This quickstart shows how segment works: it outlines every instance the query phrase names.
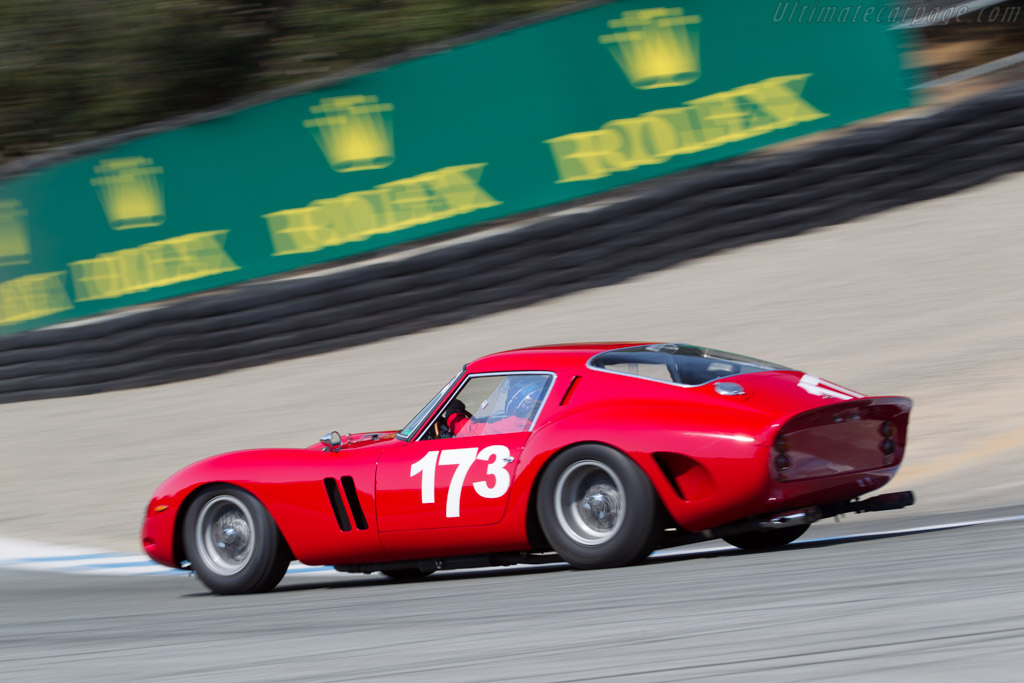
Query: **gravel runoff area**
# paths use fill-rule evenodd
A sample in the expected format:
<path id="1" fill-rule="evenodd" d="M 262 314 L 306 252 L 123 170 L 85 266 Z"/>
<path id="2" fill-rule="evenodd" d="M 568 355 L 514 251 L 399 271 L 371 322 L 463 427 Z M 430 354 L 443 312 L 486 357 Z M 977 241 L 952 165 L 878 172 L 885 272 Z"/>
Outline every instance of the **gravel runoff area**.
<path id="1" fill-rule="evenodd" d="M 164 386 L 0 406 L 0 536 L 89 545 L 120 551 L 138 551 L 137 533 L 145 504 L 156 485 L 177 468 L 208 454 L 253 447 L 309 445 L 328 430 L 359 431 L 401 427 L 464 362 L 489 352 L 528 345 L 586 340 L 656 340 L 695 343 L 777 361 L 870 394 L 904 394 L 915 400 L 907 459 L 893 487 L 915 489 L 921 512 L 978 509 L 1020 502 L 1024 482 L 1024 245 L 1018 213 L 1024 173 L 953 195 L 789 238 L 742 247 L 607 287 L 597 288 L 458 324 L 340 351 Z"/>

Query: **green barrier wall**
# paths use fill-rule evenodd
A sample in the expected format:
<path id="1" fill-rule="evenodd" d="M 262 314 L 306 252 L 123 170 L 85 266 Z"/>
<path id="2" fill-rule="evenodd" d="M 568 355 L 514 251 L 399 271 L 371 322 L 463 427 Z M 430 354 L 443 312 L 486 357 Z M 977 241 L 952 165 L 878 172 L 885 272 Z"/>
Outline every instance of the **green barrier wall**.
<path id="1" fill-rule="evenodd" d="M 758 0 L 705 0 L 661 7 L 645 2 L 611 3 L 390 67 L 325 89 L 283 99 L 189 127 L 142 138 L 0 184 L 0 330 L 8 332 L 193 292 L 356 254 L 579 197 L 750 151 L 757 147 L 909 105 L 908 80 L 900 65 L 895 37 L 882 22 L 838 18 L 826 24 L 778 21 L 773 4 Z"/>

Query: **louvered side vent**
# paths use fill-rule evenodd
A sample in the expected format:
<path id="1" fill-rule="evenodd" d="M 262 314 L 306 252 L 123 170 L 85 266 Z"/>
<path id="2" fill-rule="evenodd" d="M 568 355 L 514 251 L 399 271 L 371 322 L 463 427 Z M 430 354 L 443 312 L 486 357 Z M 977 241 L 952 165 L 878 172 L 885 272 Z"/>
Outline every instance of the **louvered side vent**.
<path id="1" fill-rule="evenodd" d="M 564 405 L 569 402 L 570 397 L 575 389 L 579 380 L 580 380 L 580 376 L 574 376 L 571 381 L 559 405 Z"/>
<path id="2" fill-rule="evenodd" d="M 330 478 L 325 478 L 324 484 L 331 506 L 340 529 L 344 532 L 350 531 L 352 527 L 342 499 L 337 480 Z M 359 528 L 365 528 L 365 520 L 360 509 L 359 518 L 363 519 L 363 527 Z"/>
<path id="3" fill-rule="evenodd" d="M 341 482 L 357 529 L 364 530 L 368 528 L 368 524 L 359 501 L 353 478 L 350 476 L 342 476 Z"/>

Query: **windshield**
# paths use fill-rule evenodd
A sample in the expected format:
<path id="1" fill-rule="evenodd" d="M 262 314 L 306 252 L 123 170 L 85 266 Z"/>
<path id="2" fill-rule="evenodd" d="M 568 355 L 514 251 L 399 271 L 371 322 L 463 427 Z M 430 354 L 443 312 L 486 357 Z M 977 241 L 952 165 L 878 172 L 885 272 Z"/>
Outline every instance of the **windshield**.
<path id="1" fill-rule="evenodd" d="M 418 426 L 435 408 L 444 396 L 451 388 L 458 378 L 462 375 L 461 371 L 453 377 L 446 384 L 412 419 L 395 437 L 406 441 L 415 431 Z"/>
<path id="2" fill-rule="evenodd" d="M 653 345 L 624 348 L 599 354 L 590 360 L 591 367 L 617 373 L 688 386 L 695 386 L 726 377 L 749 373 L 773 370 L 789 370 L 784 366 L 743 356 L 701 347 L 679 344 L 657 344 Z"/>

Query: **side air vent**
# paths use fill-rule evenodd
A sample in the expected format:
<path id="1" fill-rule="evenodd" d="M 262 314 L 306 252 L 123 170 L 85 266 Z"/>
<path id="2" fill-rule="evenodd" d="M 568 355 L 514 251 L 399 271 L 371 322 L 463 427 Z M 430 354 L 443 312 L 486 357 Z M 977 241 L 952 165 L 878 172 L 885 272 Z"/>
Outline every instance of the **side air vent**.
<path id="1" fill-rule="evenodd" d="M 368 524 L 360 504 L 352 476 L 344 476 L 340 479 L 357 529 L 364 530 L 368 528 Z"/>
<path id="2" fill-rule="evenodd" d="M 324 484 L 331 506 L 340 529 L 344 532 L 350 531 L 352 527 L 343 503 L 337 480 L 330 478 L 325 478 Z"/>
<path id="3" fill-rule="evenodd" d="M 580 380 L 580 376 L 574 376 L 571 381 L 559 405 L 565 405 L 569 400 L 571 395 L 575 389 L 579 380 Z"/>
<path id="4" fill-rule="evenodd" d="M 337 479 L 329 478 L 324 479 L 324 486 L 338 525 L 342 532 L 347 532 L 353 529 L 345 504 L 346 500 L 357 530 L 364 530 L 368 528 L 368 524 L 360 503 L 354 481 L 351 476 L 344 476 L 340 478 L 341 488 Z"/>

